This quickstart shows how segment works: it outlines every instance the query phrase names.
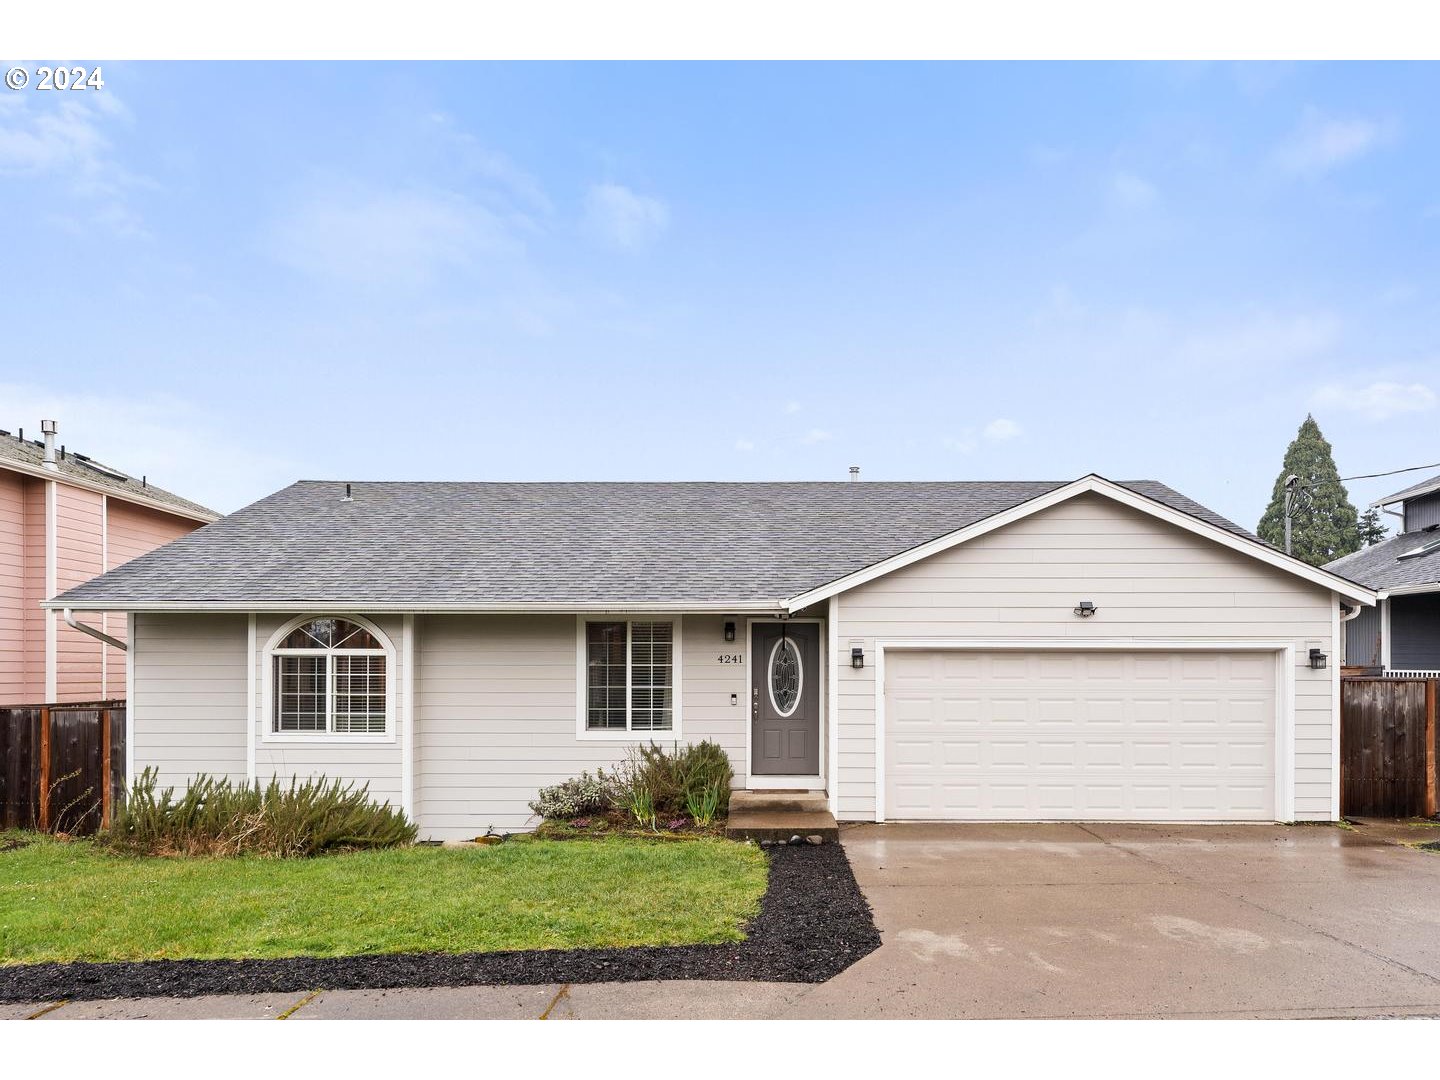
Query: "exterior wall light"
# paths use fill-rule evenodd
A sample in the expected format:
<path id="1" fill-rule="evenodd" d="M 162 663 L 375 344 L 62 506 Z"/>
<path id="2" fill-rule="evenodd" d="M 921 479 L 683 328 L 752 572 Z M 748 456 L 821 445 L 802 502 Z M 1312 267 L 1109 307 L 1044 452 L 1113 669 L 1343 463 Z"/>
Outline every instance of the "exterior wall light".
<path id="1" fill-rule="evenodd" d="M 1311 648 L 1309 651 L 1309 667 L 1316 670 L 1325 669 L 1327 665 L 1327 654 L 1318 648 Z"/>
<path id="2" fill-rule="evenodd" d="M 1084 618 L 1088 618 L 1094 616 L 1097 612 L 1097 607 L 1092 601 L 1086 600 L 1081 600 L 1073 610 L 1075 615 Z"/>
<path id="3" fill-rule="evenodd" d="M 864 669 L 864 649 L 858 645 L 851 648 L 851 658 L 852 668 L 857 669 Z"/>
<path id="4" fill-rule="evenodd" d="M 736 625 L 734 621 L 726 621 L 724 624 L 724 640 L 728 642 L 734 642 L 736 635 Z"/>

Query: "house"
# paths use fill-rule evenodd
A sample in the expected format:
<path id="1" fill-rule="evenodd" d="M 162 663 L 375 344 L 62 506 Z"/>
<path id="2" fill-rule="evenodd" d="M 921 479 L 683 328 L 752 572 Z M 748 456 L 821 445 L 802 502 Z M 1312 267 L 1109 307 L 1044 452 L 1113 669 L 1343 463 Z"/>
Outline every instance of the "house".
<path id="1" fill-rule="evenodd" d="M 1381 499 L 1372 505 L 1401 518 L 1399 534 L 1326 565 L 1328 570 L 1357 581 L 1376 591 L 1380 601 L 1375 607 L 1362 609 L 1346 625 L 1344 664 L 1378 671 L 1440 677 L 1440 476 L 1436 476 Z"/>
<path id="2" fill-rule="evenodd" d="M 14 434 L 0 430 L 0 705 L 45 702 L 73 702 L 124 697 L 126 676 L 124 658 L 98 640 L 65 624 L 59 611 L 41 609 L 40 602 L 217 519 L 214 511 L 59 445 L 56 421 L 42 421 L 43 440 L 26 440 L 23 429 Z M 95 629 L 123 640 L 126 622 L 120 615 L 103 615 Z"/>
<path id="3" fill-rule="evenodd" d="M 818 790 L 840 820 L 1331 820 L 1338 817 L 1338 663 L 1341 613 L 1375 601 L 1369 588 L 1287 556 L 1158 482 L 1115 483 L 1093 475 L 1072 482 L 838 483 L 300 483 L 57 597 L 48 608 L 129 619 L 131 773 L 154 766 L 163 784 L 180 785 L 199 772 L 239 779 L 323 775 L 360 780 L 417 819 L 424 836 L 441 840 L 533 825 L 526 805 L 541 785 L 616 762 L 633 743 L 714 740 L 731 755 L 739 788 Z"/>

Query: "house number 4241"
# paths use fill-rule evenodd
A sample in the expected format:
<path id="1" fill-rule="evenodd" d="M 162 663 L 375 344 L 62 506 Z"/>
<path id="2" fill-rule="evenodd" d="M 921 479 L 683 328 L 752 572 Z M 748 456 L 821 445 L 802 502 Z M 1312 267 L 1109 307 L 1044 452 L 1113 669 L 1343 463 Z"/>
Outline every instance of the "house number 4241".
<path id="1" fill-rule="evenodd" d="M 742 654 L 720 654 L 717 661 L 722 664 L 738 664 L 743 663 L 744 659 Z"/>

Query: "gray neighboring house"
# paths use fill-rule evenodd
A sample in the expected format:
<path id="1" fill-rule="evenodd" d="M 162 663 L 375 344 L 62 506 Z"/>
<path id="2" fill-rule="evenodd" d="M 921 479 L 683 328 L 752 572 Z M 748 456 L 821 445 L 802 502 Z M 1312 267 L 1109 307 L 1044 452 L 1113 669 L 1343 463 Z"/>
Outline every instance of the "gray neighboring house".
<path id="1" fill-rule="evenodd" d="M 1346 625 L 1344 664 L 1390 673 L 1440 676 L 1440 475 L 1383 498 L 1371 505 L 1401 518 L 1399 534 L 1326 565 L 1326 569 L 1364 584 L 1376 591 L 1379 601 L 1375 607 L 1362 609 Z"/>
<path id="2" fill-rule="evenodd" d="M 129 773 L 153 766 L 167 785 L 204 773 L 240 779 L 324 775 L 360 780 L 417 819 L 424 837 L 444 839 L 533 825 L 527 805 L 539 787 L 619 760 L 633 743 L 716 740 L 733 760 L 738 788 L 819 790 L 840 820 L 1330 820 L 1338 817 L 1338 657 L 1342 613 L 1375 602 L 1369 588 L 1287 556 L 1158 482 L 1111 482 L 1093 474 L 1071 482 L 837 483 L 300 483 L 57 597 L 48 606 L 75 612 L 125 612 L 130 626 Z"/>

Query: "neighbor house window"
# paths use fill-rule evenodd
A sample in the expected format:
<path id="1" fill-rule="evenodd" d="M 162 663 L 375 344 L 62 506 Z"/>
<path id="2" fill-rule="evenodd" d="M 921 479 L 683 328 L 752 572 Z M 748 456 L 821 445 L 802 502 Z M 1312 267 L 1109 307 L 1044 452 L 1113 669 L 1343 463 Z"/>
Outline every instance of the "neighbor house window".
<path id="1" fill-rule="evenodd" d="M 672 622 L 615 620 L 585 622 L 586 728 L 591 731 L 636 732 L 673 731 L 674 724 L 674 626 Z"/>
<path id="2" fill-rule="evenodd" d="M 386 650 L 370 631 L 352 621 L 323 617 L 294 628 L 273 650 L 274 680 L 274 732 L 282 734 L 384 734 L 386 730 L 388 675 Z"/>

